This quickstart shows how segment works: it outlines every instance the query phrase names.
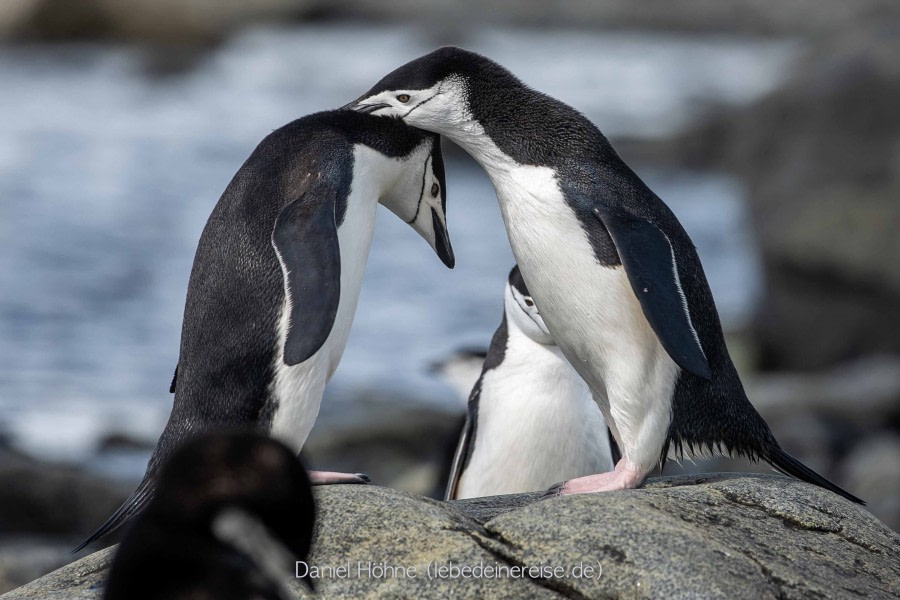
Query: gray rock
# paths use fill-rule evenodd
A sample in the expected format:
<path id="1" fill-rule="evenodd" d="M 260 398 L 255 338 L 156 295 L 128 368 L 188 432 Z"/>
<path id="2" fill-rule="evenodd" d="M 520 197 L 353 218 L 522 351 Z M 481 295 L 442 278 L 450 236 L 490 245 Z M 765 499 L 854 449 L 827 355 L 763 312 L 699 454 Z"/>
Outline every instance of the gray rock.
<path id="1" fill-rule="evenodd" d="M 859 507 L 823 490 L 782 476 L 715 475 L 653 479 L 644 489 L 605 494 L 539 500 L 539 493 L 442 503 L 394 490 L 369 486 L 333 486 L 316 490 L 320 514 L 313 554 L 306 564 L 321 567 L 347 566 L 348 576 L 335 573 L 316 579 L 320 597 L 589 598 L 725 598 L 900 597 L 900 536 Z M 5 600 L 32 598 L 100 598 L 103 571 L 109 564 L 109 551 L 101 551 L 1 597 Z M 428 565 L 449 568 L 451 562 L 457 566 L 525 569 L 523 576 L 429 578 Z M 310 597 L 300 582 L 293 582 L 299 597 Z M 569 577 L 555 576 L 546 569 L 565 568 Z M 368 570 L 380 566 L 395 569 L 384 574 Z M 527 568 L 545 569 L 528 574 Z"/>
<path id="2" fill-rule="evenodd" d="M 74 546 L 75 541 L 52 537 L 20 535 L 5 535 L 0 540 L 0 594 L 4 593 L 68 564 L 72 559 L 71 551 Z"/>
<path id="3" fill-rule="evenodd" d="M 97 552 L 63 567 L 49 574 L 6 594 L 0 597 L 6 599 L 69 600 L 95 600 L 102 597 L 102 588 L 106 573 L 116 547 L 111 547 Z"/>

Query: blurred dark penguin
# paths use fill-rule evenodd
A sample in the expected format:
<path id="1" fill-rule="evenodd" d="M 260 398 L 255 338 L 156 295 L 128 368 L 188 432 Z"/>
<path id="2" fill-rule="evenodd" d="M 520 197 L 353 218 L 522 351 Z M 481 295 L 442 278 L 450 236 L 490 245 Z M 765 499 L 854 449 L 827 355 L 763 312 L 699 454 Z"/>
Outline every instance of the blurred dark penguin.
<path id="1" fill-rule="evenodd" d="M 349 337 L 373 235 L 378 203 L 387 207 L 422 236 L 446 266 L 453 267 L 454 259 L 446 227 L 446 186 L 439 136 L 409 127 L 399 120 L 375 117 L 348 111 L 329 111 L 301 118 L 269 134 L 241 167 L 215 207 L 200 238 L 188 288 L 178 364 L 170 387 L 176 393 L 172 413 L 151 457 L 143 480 L 131 497 L 77 549 L 108 533 L 139 512 L 152 496 L 157 470 L 173 449 L 199 433 L 221 427 L 254 427 L 300 451 L 317 417 L 325 385 L 336 370 Z M 365 475 L 312 471 L 312 483 L 366 483 Z"/>
<path id="2" fill-rule="evenodd" d="M 483 364 L 487 355 L 487 348 L 461 348 L 446 356 L 429 364 L 428 369 L 429 373 L 439 378 L 453 389 L 463 406 L 467 403 L 471 390 L 481 374 Z"/>
<path id="3" fill-rule="evenodd" d="M 511 246 L 524 279 L 555 342 L 589 386 L 624 455 L 612 472 L 576 478 L 555 488 L 553 493 L 568 494 L 617 490 L 638 487 L 657 464 L 671 456 L 714 454 L 742 455 L 754 460 L 764 460 L 780 471 L 825 488 L 857 503 L 862 501 L 786 454 L 748 399 L 726 346 L 715 303 L 694 245 L 673 213 L 620 158 L 597 127 L 572 107 L 528 87 L 505 68 L 480 54 L 447 46 L 409 62 L 387 75 L 350 107 L 363 113 L 400 118 L 410 125 L 441 134 L 457 143 L 482 165 L 494 185 Z"/>
<path id="4" fill-rule="evenodd" d="M 131 524 L 114 557 L 104 591 L 104 600 L 285 600 L 294 598 L 287 584 L 295 575 L 294 562 L 308 557 L 316 517 L 309 477 L 292 450 L 279 442 L 255 433 L 209 434 L 188 442 L 162 467 L 155 496 Z"/>

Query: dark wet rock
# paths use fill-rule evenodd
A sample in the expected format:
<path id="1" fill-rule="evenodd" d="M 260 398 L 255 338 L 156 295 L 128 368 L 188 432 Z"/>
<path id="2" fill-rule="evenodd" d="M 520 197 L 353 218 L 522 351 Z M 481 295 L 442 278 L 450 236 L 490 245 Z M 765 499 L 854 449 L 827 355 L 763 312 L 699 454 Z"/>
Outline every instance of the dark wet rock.
<path id="1" fill-rule="evenodd" d="M 102 39 L 153 42 L 168 44 L 206 44 L 217 42 L 230 33 L 253 22 L 276 19 L 285 19 L 304 14 L 312 2 L 301 0 L 257 0 L 251 3 L 240 0 L 192 0 L 188 3 L 177 0 L 137 0 L 125 3 L 106 0 L 84 0 L 77 2 L 62 0 L 11 0 L 11 7 L 0 5 L 0 33 L 14 39 L 45 40 Z"/>
<path id="2" fill-rule="evenodd" d="M 900 425 L 900 355 L 867 356 L 866 357 L 813 373 L 786 372 L 766 374 L 748 379 L 747 391 L 757 409 L 770 423 L 795 415 L 816 415 L 841 423 L 846 427 L 852 426 L 869 429 L 881 426 Z"/>
<path id="3" fill-rule="evenodd" d="M 97 443 L 97 453 L 129 451 L 152 451 L 156 442 L 144 438 L 138 437 L 122 432 L 111 432 L 101 437 Z"/>
<path id="4" fill-rule="evenodd" d="M 900 434 L 894 431 L 883 431 L 862 440 L 841 462 L 836 469 L 839 478 L 858 494 L 870 500 L 869 509 L 887 524 L 900 532 L 900 454 Z"/>
<path id="5" fill-rule="evenodd" d="M 441 499 L 464 417 L 463 411 L 403 396 L 401 392 L 386 398 L 383 392 L 366 393 L 357 391 L 348 396 L 327 398 L 303 451 L 304 462 L 312 469 L 367 473 L 374 484 L 390 487 Z"/>
<path id="6" fill-rule="evenodd" d="M 0 534 L 10 534 L 19 533 L 80 536 L 92 530 L 107 517 L 128 495 L 131 486 L 126 483 L 109 481 L 87 473 L 75 467 L 36 460 L 11 450 L 0 450 Z"/>
<path id="7" fill-rule="evenodd" d="M 347 566 L 349 574 L 319 577 L 317 587 L 323 597 L 443 597 L 466 598 L 641 598 L 680 597 L 725 598 L 900 597 L 900 536 L 861 508 L 819 488 L 783 477 L 722 474 L 654 479 L 644 489 L 605 494 L 538 500 L 539 493 L 444 503 L 375 486 L 334 486 L 316 489 L 320 517 L 312 554 L 305 563 L 319 567 Z M 109 564 L 109 554 L 103 550 L 3 596 L 3 600 L 74 598 L 100 598 L 103 571 Z M 448 567 L 451 561 L 458 567 L 482 565 L 505 569 L 535 567 L 594 570 L 592 577 L 528 576 L 430 578 L 426 571 L 436 565 Z M 395 568 L 391 577 L 370 570 L 379 566 Z M 309 597 L 303 586 L 294 581 L 298 596 Z"/>

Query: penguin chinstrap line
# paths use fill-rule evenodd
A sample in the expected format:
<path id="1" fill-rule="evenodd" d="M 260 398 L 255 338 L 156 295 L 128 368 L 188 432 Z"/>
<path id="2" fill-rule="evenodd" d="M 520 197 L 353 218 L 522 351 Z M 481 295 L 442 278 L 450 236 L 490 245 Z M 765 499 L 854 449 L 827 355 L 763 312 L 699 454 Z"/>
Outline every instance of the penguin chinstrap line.
<path id="1" fill-rule="evenodd" d="M 586 384 L 564 357 L 547 329 L 518 269 L 514 267 L 509 275 L 504 294 L 504 317 L 491 342 L 481 375 L 470 394 L 466 421 L 454 459 L 445 499 L 459 499 L 542 490 L 561 480 L 613 470 L 614 462 L 606 423 Z"/>
<path id="2" fill-rule="evenodd" d="M 172 386 L 175 396 L 173 410 L 136 491 L 80 548 L 121 525 L 151 499 L 157 468 L 176 447 L 198 433 L 221 428 L 250 427 L 275 437 L 299 453 L 316 419 L 325 386 L 339 364 L 353 321 L 374 229 L 377 204 L 382 203 L 419 233 L 449 268 L 455 263 L 446 227 L 446 183 L 439 136 L 406 126 L 402 121 L 337 110 L 306 116 L 273 132 L 262 141 L 238 171 L 216 205 L 201 235 L 188 287 L 178 364 Z M 364 476 L 313 471 L 313 483 L 365 483 Z"/>
<path id="3" fill-rule="evenodd" d="M 293 451 L 276 440 L 254 433 L 221 433 L 196 437 L 176 451 L 161 469 L 156 495 L 132 524 L 114 556 L 104 590 L 103 600 L 165 600 L 182 599 L 249 600 L 253 599 L 286 600 L 297 598 L 287 584 L 296 560 L 305 560 L 311 547 L 316 508 L 307 473 Z"/>
<path id="4" fill-rule="evenodd" d="M 351 107 L 364 113 L 399 117 L 408 124 L 449 137 L 475 158 L 486 171 L 495 188 L 514 256 L 552 337 L 592 391 L 624 455 L 613 472 L 572 480 L 559 487 L 562 494 L 632 488 L 640 485 L 654 465 L 672 455 L 721 453 L 765 460 L 780 471 L 831 490 L 853 501 L 860 501 L 785 453 L 747 398 L 728 353 L 714 301 L 694 245 L 672 212 L 618 156 L 597 127 L 570 106 L 526 86 L 502 66 L 472 52 L 447 46 L 417 59 L 387 75 Z"/>

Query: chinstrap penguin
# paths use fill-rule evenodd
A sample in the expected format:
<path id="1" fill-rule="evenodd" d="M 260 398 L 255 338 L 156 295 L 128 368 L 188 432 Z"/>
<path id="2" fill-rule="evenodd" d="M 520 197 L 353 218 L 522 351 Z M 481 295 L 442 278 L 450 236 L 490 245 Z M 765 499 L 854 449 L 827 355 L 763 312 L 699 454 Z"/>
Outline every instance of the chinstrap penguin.
<path id="1" fill-rule="evenodd" d="M 459 499 L 542 490 L 561 480 L 612 470 L 614 463 L 605 421 L 587 386 L 561 353 L 547 329 L 518 269 L 514 267 L 509 275 L 504 295 L 504 317 L 491 342 L 481 375 L 471 392 L 466 421 L 455 456 L 445 499 Z"/>
<path id="2" fill-rule="evenodd" d="M 374 228 L 377 204 L 381 203 L 414 228 L 430 245 L 449 268 L 455 263 L 445 224 L 446 184 L 439 136 L 406 126 L 401 121 L 345 111 L 330 111 L 303 117 L 271 133 L 257 147 L 231 181 L 213 211 L 200 238 L 188 288 L 178 363 L 171 389 L 176 394 L 172 413 L 148 464 L 145 477 L 132 496 L 75 551 L 114 529 L 139 511 L 152 495 L 156 471 L 172 450 L 192 436 L 213 428 L 252 425 L 299 452 L 316 420 L 324 388 L 340 362 L 354 316 Z M 313 483 L 366 483 L 365 476 L 325 472 L 311 472 Z"/>
<path id="3" fill-rule="evenodd" d="M 456 142 L 482 165 L 495 187 L 511 246 L 524 278 L 555 341 L 591 389 L 624 454 L 613 472 L 564 482 L 556 491 L 562 494 L 625 489 L 640 485 L 654 465 L 672 455 L 722 453 L 764 460 L 782 472 L 827 488 L 857 503 L 862 501 L 814 472 L 783 451 L 747 397 L 726 348 L 715 304 L 693 243 L 671 211 L 620 158 L 596 126 L 570 106 L 528 87 L 503 67 L 475 53 L 446 46 L 394 70 L 348 108 L 371 114 L 397 117 L 414 126 L 441 134 Z"/>
<path id="4" fill-rule="evenodd" d="M 284 600 L 295 598 L 287 583 L 294 577 L 294 561 L 306 559 L 310 548 L 316 512 L 308 475 L 292 450 L 273 439 L 254 433 L 221 433 L 201 436 L 185 444 L 162 466 L 155 496 L 132 522 L 115 554 L 105 586 L 104 600 L 249 600 L 253 599 Z"/>

